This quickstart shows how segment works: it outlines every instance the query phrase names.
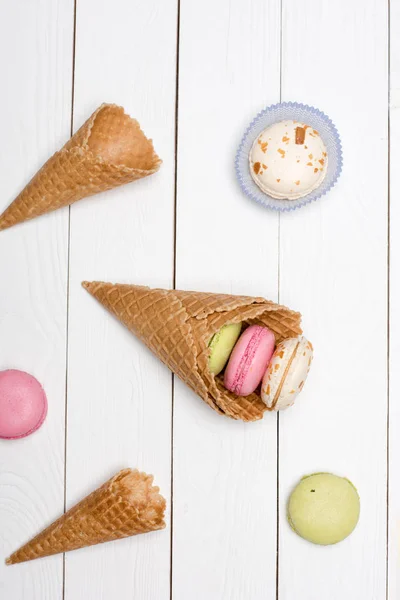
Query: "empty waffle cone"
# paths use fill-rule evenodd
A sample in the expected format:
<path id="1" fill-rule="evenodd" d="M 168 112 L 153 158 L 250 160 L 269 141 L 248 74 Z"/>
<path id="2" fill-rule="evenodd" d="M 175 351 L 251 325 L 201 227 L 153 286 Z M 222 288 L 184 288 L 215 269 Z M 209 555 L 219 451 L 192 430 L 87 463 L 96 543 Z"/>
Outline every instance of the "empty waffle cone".
<path id="1" fill-rule="evenodd" d="M 6 560 L 6 564 L 10 565 L 118 539 L 165 528 L 164 516 L 166 501 L 159 493 L 159 488 L 152 485 L 153 477 L 132 469 L 126 469 L 121 471 L 99 488 L 89 495 L 29 542 L 14 553 Z"/>
<path id="2" fill-rule="evenodd" d="M 141 286 L 95 282 L 84 282 L 83 286 L 101 303 L 138 337 L 178 376 L 188 385 L 213 409 L 232 418 L 252 421 L 260 419 L 267 408 L 259 396 L 255 393 L 245 397 L 236 395 L 225 389 L 221 375 L 216 377 L 210 372 L 208 364 L 209 356 L 208 344 L 212 336 L 225 324 L 243 322 L 248 325 L 257 324 L 266 326 L 274 332 L 277 342 L 288 337 L 295 337 L 303 333 L 300 326 L 301 314 L 262 298 L 175 290 L 152 289 Z"/>
<path id="3" fill-rule="evenodd" d="M 152 141 L 147 138 L 140 128 L 139 123 L 124 113 L 124 109 L 112 104 L 102 104 L 65 145 L 49 159 L 0 217 L 0 231 L 14 225 L 71 204 L 83 198 L 130 182 L 150 175 L 158 170 L 161 161 L 154 151 Z"/>

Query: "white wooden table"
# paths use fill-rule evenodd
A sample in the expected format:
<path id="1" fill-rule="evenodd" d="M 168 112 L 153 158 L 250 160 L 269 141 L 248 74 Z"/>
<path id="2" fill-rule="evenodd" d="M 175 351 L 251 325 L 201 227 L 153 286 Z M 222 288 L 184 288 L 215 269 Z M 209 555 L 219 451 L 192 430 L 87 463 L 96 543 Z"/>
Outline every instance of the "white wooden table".
<path id="1" fill-rule="evenodd" d="M 9 600 L 395 600 L 400 599 L 400 406 L 397 395 L 400 382 L 400 205 L 400 0 L 284 0 L 75 0 L 29 0 L 0 1 L 1 142 L 0 147 L 0 209 L 4 209 L 47 157 L 63 144 L 101 102 L 117 102 L 138 119 L 165 162 L 157 175 L 0 233 L 0 368 L 19 368 L 33 373 L 44 385 L 49 399 L 49 416 L 39 433 L 18 442 L 0 441 L 0 599 Z M 294 409 L 253 424 L 229 421 L 210 410 L 80 287 L 84 278 L 200 290 L 261 295 L 302 311 L 305 332 L 315 345 L 315 361 L 306 387 Z M 265 105 L 291 99 L 319 107 L 335 121 L 343 141 L 344 169 L 338 185 L 324 200 L 280 218 L 243 197 L 234 176 L 233 157 L 247 122 Z M 5 557 L 105 479 L 127 465 L 153 473 L 168 502 L 168 530 L 12 567 L 2 565 Z M 360 524 L 352 536 L 338 546 L 323 548 L 308 544 L 292 533 L 285 519 L 285 505 L 291 488 L 303 474 L 322 470 L 347 475 L 357 486 L 363 503 Z"/>

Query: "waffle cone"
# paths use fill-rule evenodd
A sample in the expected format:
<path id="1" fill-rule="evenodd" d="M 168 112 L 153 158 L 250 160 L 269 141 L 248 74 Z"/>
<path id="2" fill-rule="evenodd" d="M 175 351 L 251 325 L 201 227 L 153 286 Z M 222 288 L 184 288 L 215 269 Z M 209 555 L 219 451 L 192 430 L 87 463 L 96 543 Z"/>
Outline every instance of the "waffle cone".
<path id="1" fill-rule="evenodd" d="M 146 138 L 137 121 L 125 114 L 123 108 L 110 104 L 102 104 L 60 151 L 56 152 L 44 165 L 0 217 L 0 231 L 14 225 L 71 204 L 83 198 L 147 176 L 157 171 L 161 163 L 153 148 L 152 141 Z"/>
<path id="2" fill-rule="evenodd" d="M 247 421 L 259 420 L 267 408 L 256 393 L 244 397 L 233 394 L 224 388 L 222 376 L 215 377 L 208 368 L 209 351 L 208 345 L 211 338 L 223 325 L 243 321 L 246 325 L 257 324 L 266 326 L 274 332 L 277 342 L 285 338 L 298 336 L 302 331 L 300 326 L 301 314 L 262 298 L 175 290 L 152 289 L 141 286 L 95 282 L 84 282 L 83 286 L 108 310 L 113 314 L 150 348 L 167 366 L 189 386 L 213 409 L 232 418 Z"/>
<path id="3" fill-rule="evenodd" d="M 164 514 L 166 503 L 164 499 L 159 493 L 159 488 L 152 485 L 153 477 L 132 469 L 126 469 L 121 471 L 99 488 L 85 498 L 37 536 L 10 556 L 5 562 L 9 565 L 27 561 L 84 547 L 161 529 L 165 527 Z"/>

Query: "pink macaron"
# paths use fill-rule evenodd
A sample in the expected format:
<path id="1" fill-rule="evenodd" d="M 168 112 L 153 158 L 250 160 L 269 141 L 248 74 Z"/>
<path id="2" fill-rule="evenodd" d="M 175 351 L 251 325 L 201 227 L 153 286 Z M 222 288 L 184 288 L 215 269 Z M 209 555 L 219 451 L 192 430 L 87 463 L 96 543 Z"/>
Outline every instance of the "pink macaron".
<path id="1" fill-rule="evenodd" d="M 224 380 L 225 387 L 230 391 L 241 396 L 246 396 L 252 393 L 259 385 L 274 351 L 275 343 L 275 338 L 273 332 L 267 328 L 256 325 L 252 325 L 245 330 L 239 339 L 234 348 L 225 371 Z"/>
<path id="2" fill-rule="evenodd" d="M 43 423 L 47 414 L 47 399 L 44 391 L 40 383 L 31 375 L 25 372 L 17 370 L 8 370 L 0 372 L 0 438 L 7 439 L 17 439 L 25 437 L 37 430 Z"/>

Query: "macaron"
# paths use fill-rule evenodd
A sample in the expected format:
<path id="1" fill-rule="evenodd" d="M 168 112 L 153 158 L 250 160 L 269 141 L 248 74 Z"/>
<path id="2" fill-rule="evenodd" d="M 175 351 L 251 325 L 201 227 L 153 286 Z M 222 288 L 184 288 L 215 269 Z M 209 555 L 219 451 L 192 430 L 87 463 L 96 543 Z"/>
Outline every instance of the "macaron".
<path id="1" fill-rule="evenodd" d="M 209 370 L 215 375 L 219 374 L 225 366 L 240 334 L 242 325 L 241 323 L 232 323 L 224 326 L 216 333 L 212 337 L 209 344 L 210 353 L 209 360 Z"/>
<path id="2" fill-rule="evenodd" d="M 347 479 L 330 473 L 317 473 L 303 478 L 292 493 L 288 502 L 287 517 L 291 528 L 301 537 L 315 544 L 324 545 L 336 544 L 350 535 L 358 523 L 360 512 L 360 499 L 357 491 L 353 484 Z"/>
<path id="3" fill-rule="evenodd" d="M 274 410 L 282 410 L 292 405 L 300 391 L 302 390 L 310 368 L 313 356 L 313 349 L 312 345 L 304 336 L 296 338 L 289 338 L 282 341 L 277 346 L 266 371 L 263 378 L 261 389 L 261 398 L 268 408 Z"/>
<path id="4" fill-rule="evenodd" d="M 47 399 L 44 391 L 40 383 L 31 375 L 25 372 L 17 370 L 8 370 L 0 372 L 0 438 L 7 439 L 17 439 L 25 437 L 37 430 L 43 423 L 47 414 Z"/>
<path id="5" fill-rule="evenodd" d="M 275 123 L 264 130 L 254 142 L 249 155 L 249 166 L 251 175 L 254 181 L 261 190 L 273 198 L 294 200 L 305 196 L 320 186 L 326 176 L 328 161 L 327 149 L 318 131 L 306 124 L 291 120 L 286 120 Z"/>
<path id="6" fill-rule="evenodd" d="M 230 391 L 241 396 L 246 396 L 252 393 L 260 383 L 274 350 L 275 344 L 275 337 L 272 331 L 265 327 L 256 325 L 252 325 L 245 330 L 240 337 L 234 348 L 225 371 L 224 378 L 224 386 Z"/>

